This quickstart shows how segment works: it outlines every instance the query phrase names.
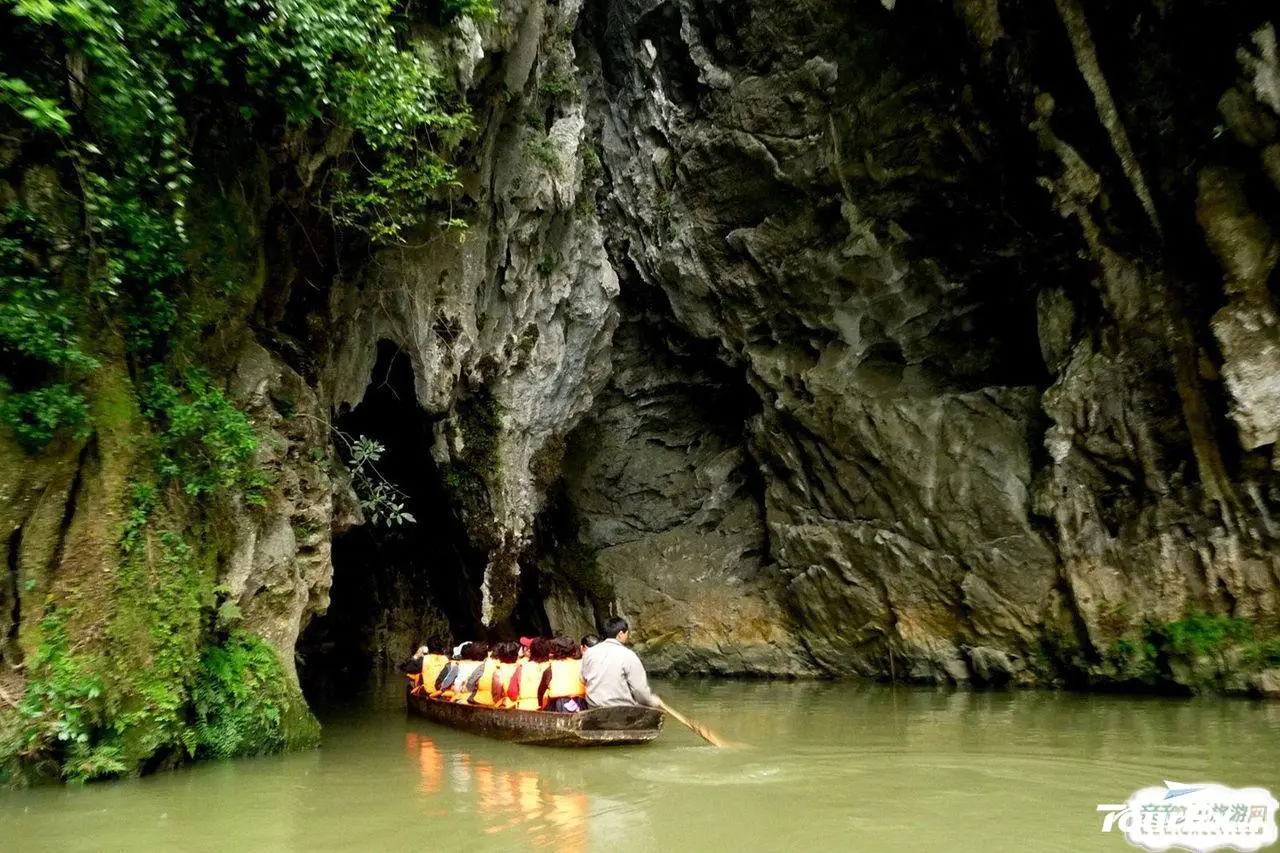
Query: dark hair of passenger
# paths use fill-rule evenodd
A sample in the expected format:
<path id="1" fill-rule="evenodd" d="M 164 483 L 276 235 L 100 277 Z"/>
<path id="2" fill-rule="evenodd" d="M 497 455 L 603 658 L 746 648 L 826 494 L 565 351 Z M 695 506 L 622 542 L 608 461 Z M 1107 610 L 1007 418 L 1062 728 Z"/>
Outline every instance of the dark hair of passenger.
<path id="1" fill-rule="evenodd" d="M 492 650 L 493 656 L 498 660 L 504 663 L 514 663 L 517 661 L 521 647 L 518 642 L 509 641 L 495 644 Z"/>
<path id="2" fill-rule="evenodd" d="M 588 648 L 590 648 L 596 645 L 600 642 L 599 638 L 593 634 L 586 634 L 581 641 L 581 646 Z"/>
<path id="3" fill-rule="evenodd" d="M 551 657 L 554 659 L 567 659 L 578 658 L 581 654 L 581 645 L 570 637 L 561 636 L 555 638 L 550 641 L 551 649 Z"/>
<path id="4" fill-rule="evenodd" d="M 490 648 L 488 644 L 483 642 L 471 642 L 463 651 L 462 659 L 472 661 L 481 661 L 485 660 L 489 653 Z"/>
<path id="5" fill-rule="evenodd" d="M 530 646 L 529 653 L 530 660 L 537 662 L 544 662 L 550 659 L 551 655 L 551 641 L 545 637 L 534 638 Z"/>
<path id="6" fill-rule="evenodd" d="M 610 618 L 604 623 L 603 632 L 606 639 L 616 639 L 619 633 L 629 630 L 629 625 L 626 619 L 622 617 L 615 616 Z"/>

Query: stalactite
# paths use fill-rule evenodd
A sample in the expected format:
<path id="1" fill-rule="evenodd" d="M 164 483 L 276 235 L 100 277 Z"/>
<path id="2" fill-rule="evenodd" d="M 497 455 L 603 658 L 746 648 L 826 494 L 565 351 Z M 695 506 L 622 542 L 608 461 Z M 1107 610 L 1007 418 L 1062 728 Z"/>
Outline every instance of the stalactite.
<path id="1" fill-rule="evenodd" d="M 1157 235 L 1164 235 L 1156 207 L 1111 93 L 1109 85 L 1098 61 L 1095 44 L 1084 13 L 1077 0 L 1055 0 L 1060 18 L 1066 28 L 1078 68 L 1093 95 L 1098 116 L 1107 132 L 1113 149 L 1136 195 Z"/>

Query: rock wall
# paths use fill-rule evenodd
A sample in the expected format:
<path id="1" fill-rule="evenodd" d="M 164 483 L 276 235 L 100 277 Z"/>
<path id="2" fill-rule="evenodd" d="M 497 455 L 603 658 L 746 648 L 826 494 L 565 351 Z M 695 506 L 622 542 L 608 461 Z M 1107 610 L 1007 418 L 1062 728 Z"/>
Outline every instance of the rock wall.
<path id="1" fill-rule="evenodd" d="M 575 514 L 577 537 L 612 608 L 625 612 L 645 639 L 646 666 L 667 671 L 744 675 L 817 673 L 808 655 L 794 635 L 768 555 L 758 475 L 745 450 L 747 420 L 759 403 L 706 347 L 629 298 L 621 302 L 627 319 L 614 335 L 612 381 L 585 421 L 570 437 L 564 463 L 565 497 Z M 593 618 L 573 618 L 554 612 L 553 625 L 595 630 Z M 640 281 L 627 281 L 624 288 L 644 288 Z"/>
<path id="2" fill-rule="evenodd" d="M 855 675 L 940 682 L 1211 687 L 1272 692 L 1280 673 L 1276 443 L 1280 430 L 1275 266 L 1280 259 L 1280 68 L 1274 11 L 1261 2 L 1125 6 L 1069 0 L 1038 8 L 994 0 L 768 3 L 751 0 L 503 0 L 496 23 L 465 22 L 428 46 L 472 105 L 478 131 L 449 204 L 406 245 L 335 262 L 289 194 L 306 195 L 330 154 L 327 141 L 302 134 L 241 168 L 237 279 L 247 301 L 204 344 L 262 437 L 259 463 L 275 483 L 266 509 L 236 504 L 209 548 L 221 602 L 276 649 L 295 694 L 298 636 L 330 603 L 333 535 L 365 522 L 347 478 L 333 422 L 364 400 L 383 341 L 409 356 L 417 403 L 435 426 L 428 448 L 478 565 L 477 620 L 499 632 L 535 628 L 587 632 L 608 612 L 629 616 L 653 669 L 743 675 Z M 0 524 L 8 556 L 0 603 L 0 700 L 12 705 L 43 599 L 109 589 L 127 504 L 127 474 L 145 432 L 119 356 L 95 376 L 95 434 L 53 446 L 36 462 L 0 438 Z M 0 192 L 35 208 L 56 205 L 55 189 L 34 172 Z"/>
<path id="3" fill-rule="evenodd" d="M 582 30 L 593 119 L 607 176 L 602 209 L 614 265 L 663 297 L 663 320 L 714 346 L 714 358 L 760 401 L 746 428 L 744 470 L 759 481 L 767 550 L 759 557 L 760 601 L 777 601 L 812 664 L 823 671 L 932 680 L 1096 683 L 1223 680 L 1242 688 L 1241 664 L 1207 642 L 1184 667 L 1166 637 L 1191 614 L 1247 621 L 1263 639 L 1276 628 L 1272 382 L 1275 185 L 1275 33 L 1263 4 L 1118 10 L 1066 0 L 1041 11 L 992 2 L 957 2 L 951 11 L 875 2 L 799 4 L 614 1 L 592 10 Z M 655 496 L 606 468 L 620 453 L 594 434 L 579 482 L 589 518 L 602 506 L 619 519 L 649 512 Z M 622 443 L 637 427 L 610 405 L 592 421 Z M 666 566 L 650 553 L 670 531 L 643 531 L 632 566 Z M 622 611 L 649 612 L 642 592 L 619 596 Z M 606 564 L 616 545 L 587 527 L 583 539 L 602 546 Z M 670 640 L 666 626 L 650 637 L 655 655 Z M 734 648 L 733 625 L 710 629 Z"/>
<path id="4" fill-rule="evenodd" d="M 379 340 L 391 340 L 411 357 L 420 405 L 443 420 L 432 452 L 442 465 L 462 465 L 481 481 L 464 502 L 473 541 L 490 555 L 483 590 L 483 622 L 492 624 L 511 615 L 521 553 L 528 543 L 541 496 L 532 471 L 535 459 L 551 439 L 562 438 L 608 379 L 608 343 L 616 320 L 617 279 L 604 253 L 602 229 L 587 202 L 593 190 L 583 147 L 585 124 L 575 79 L 572 35 L 581 3 L 507 2 L 485 39 L 477 33 L 455 59 L 462 83 L 474 85 L 481 106 L 475 120 L 484 129 L 476 161 L 468 166 L 458 211 L 468 222 L 462 236 L 445 227 L 427 232 L 414 248 L 384 251 L 357 279 L 334 292 L 331 321 L 339 328 L 332 369 L 326 376 L 335 410 L 358 404 L 369 382 Z M 493 437 L 468 434 L 468 412 L 482 392 L 494 409 Z M 470 460 L 470 446 L 493 438 L 497 448 L 486 460 Z"/>

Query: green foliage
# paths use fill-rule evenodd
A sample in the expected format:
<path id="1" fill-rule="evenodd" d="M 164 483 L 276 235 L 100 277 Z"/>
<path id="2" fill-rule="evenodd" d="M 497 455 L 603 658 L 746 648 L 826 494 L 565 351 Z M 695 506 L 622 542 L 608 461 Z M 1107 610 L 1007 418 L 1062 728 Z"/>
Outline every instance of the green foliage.
<path id="1" fill-rule="evenodd" d="M 426 221 L 434 192 L 457 185 L 454 169 L 440 152 L 455 145 L 473 128 L 465 108 L 447 103 L 440 74 L 428 57 L 404 46 L 389 3 L 376 0 L 205 0 L 195 5 L 193 22 L 187 31 L 186 52 L 194 67 L 202 70 L 202 79 L 229 89 L 243 116 L 252 117 L 279 108 L 293 124 L 329 114 L 356 133 L 358 157 L 346 158 L 334 174 L 333 215 L 339 223 L 365 231 L 375 242 L 398 242 L 406 230 Z M 492 8 L 486 0 L 457 3 L 453 13 L 484 16 Z"/>
<path id="2" fill-rule="evenodd" d="M 486 390 L 459 406 L 458 428 L 463 450 L 443 471 L 445 481 L 453 495 L 465 511 L 477 514 L 488 504 L 488 480 L 496 474 L 499 462 L 498 445 L 503 411 L 501 403 Z"/>
<path id="3" fill-rule="evenodd" d="M 1258 669 L 1280 663 L 1280 638 L 1260 639 L 1261 629 L 1241 618 L 1197 612 L 1180 619 L 1165 623 L 1145 623 L 1141 642 L 1120 641 L 1132 649 L 1129 659 L 1131 667 L 1145 672 L 1158 673 L 1196 692 L 1218 690 L 1231 673 L 1241 670 Z"/>
<path id="4" fill-rule="evenodd" d="M 334 205 L 333 216 L 341 224 L 365 232 L 376 243 L 393 243 L 401 240 L 409 230 L 425 223 L 431 218 L 431 209 L 422 204 L 422 200 L 440 188 L 461 186 L 456 180 L 454 169 L 430 150 L 414 150 L 407 154 L 396 151 L 384 153 L 374 170 L 344 171 L 335 175 Z M 459 220 L 445 222 L 447 227 L 456 227 Z"/>
<path id="5" fill-rule="evenodd" d="M 76 121 L 78 141 L 69 158 L 82 196 L 84 243 L 76 248 L 88 278 L 80 292 L 62 293 L 41 270 L 52 251 L 32 234 L 5 234 L 0 244 L 0 353 L 45 366 L 45 371 L 5 369 L 7 405 L 0 412 L 30 449 L 37 449 L 63 427 L 82 427 L 87 407 L 77 400 L 73 382 L 98 366 L 82 349 L 74 329 L 91 314 L 121 325 L 128 350 L 145 362 L 164 361 L 181 341 L 183 316 L 190 316 L 191 247 L 187 231 L 187 199 L 194 182 L 189 127 L 199 121 L 219 123 L 251 135 L 262 117 L 295 124 L 318 118 L 338 121 L 355 133 L 352 153 L 338 156 L 330 199 L 337 222 L 364 231 L 374 241 L 391 242 L 428 218 L 434 192 L 459 185 L 442 152 L 457 145 L 472 128 L 465 108 L 448 104 L 439 74 L 427 56 L 407 47 L 391 3 L 382 0 L 192 0 L 179 6 L 171 0 L 8 0 L 3 13 L 12 36 L 49 55 L 76 56 L 92 72 L 76 79 L 81 107 L 74 112 L 60 102 L 64 81 L 33 69 L 29 80 L 0 72 L 0 101 L 25 119 L 33 131 L 68 135 Z M 489 0 L 445 0 L 445 16 L 493 17 Z M 7 222 L 23 226 L 27 220 L 8 214 Z M 196 312 L 191 321 L 217 322 Z"/>
<path id="6" fill-rule="evenodd" d="M 106 713 L 103 682 L 99 673 L 100 659 L 78 659 L 71 651 L 63 614 L 51 609 L 40 622 L 41 641 L 35 656 L 28 664 L 29 680 L 26 691 L 18 706 L 16 724 L 5 733 L 5 742 L 0 743 L 0 755 L 7 759 L 0 763 L 0 781 L 15 782 L 22 778 L 24 770 L 59 773 L 65 780 L 78 782 L 125 771 L 117 745 L 101 740 Z"/>
<path id="7" fill-rule="evenodd" d="M 376 463 L 380 460 L 386 449 L 381 443 L 361 435 L 353 443 L 349 442 L 350 458 L 347 465 L 362 510 L 373 524 L 390 527 L 416 522 L 416 518 L 405 510 L 406 495 L 387 480 L 378 469 Z M 340 437 L 346 440 L 346 436 L 340 433 Z"/>
<path id="8" fill-rule="evenodd" d="M 1273 637 L 1264 641 L 1254 644 L 1246 649 L 1246 659 L 1251 663 L 1262 668 L 1280 666 L 1280 637 Z"/>
<path id="9" fill-rule="evenodd" d="M 443 0 L 442 8 L 446 18 L 450 19 L 464 15 L 468 16 L 478 21 L 494 20 L 497 16 L 497 11 L 493 4 L 493 0 Z"/>
<path id="10" fill-rule="evenodd" d="M 11 108 L 28 121 L 37 131 L 50 132 L 60 136 L 70 134 L 71 128 L 67 114 L 56 101 L 37 95 L 30 85 L 23 80 L 0 75 L 0 103 Z"/>
<path id="11" fill-rule="evenodd" d="M 657 203 L 657 214 L 656 218 L 659 235 L 663 240 L 667 240 L 674 236 L 674 219 L 673 214 L 675 203 L 675 198 L 670 192 L 662 191 L 658 194 Z"/>
<path id="12" fill-rule="evenodd" d="M 1187 656 L 1212 654 L 1232 645 L 1240 645 L 1253 642 L 1253 628 L 1247 620 L 1203 613 L 1193 613 L 1185 618 L 1160 625 L 1147 625 L 1145 631 L 1147 643 L 1168 653 Z"/>
<path id="13" fill-rule="evenodd" d="M 526 150 L 530 156 L 554 174 L 558 174 L 560 170 L 560 161 L 556 150 L 549 136 L 539 132 L 532 132 L 527 135 L 525 146 Z"/>
<path id="14" fill-rule="evenodd" d="M 602 162 L 598 153 L 593 146 L 588 145 L 584 147 L 583 156 L 583 172 L 584 178 L 587 183 L 592 183 L 603 177 L 604 171 Z"/>
<path id="15" fill-rule="evenodd" d="M 282 718 L 282 707 L 286 700 L 280 690 L 285 678 L 274 651 L 258 637 L 236 629 L 223 643 L 207 646 L 198 664 L 194 689 L 196 754 L 218 758 L 264 754 L 282 749 L 286 746 Z"/>
<path id="16" fill-rule="evenodd" d="M 11 428 L 22 445 L 33 452 L 54 438 L 61 429 L 81 432 L 88 422 L 88 406 L 84 396 L 73 386 L 73 381 L 98 368 L 98 362 L 84 352 L 75 329 L 79 318 L 72 300 L 55 288 L 48 275 L 39 265 L 39 255 L 50 244 L 48 235 L 38 219 L 21 207 L 11 205 L 3 214 L 4 227 L 0 237 L 0 362 L 4 375 L 0 379 L 0 418 Z"/>
<path id="17" fill-rule="evenodd" d="M 188 724 L 192 663 L 198 656 L 214 597 L 212 592 L 216 568 L 208 553 L 192 547 L 179 532 L 167 529 L 154 533 L 147 530 L 138 538 L 148 546 L 132 548 L 117 573 L 114 595 L 116 614 L 110 629 L 113 699 L 110 736 L 121 754 L 134 762 L 163 750 L 194 751 L 194 739 Z M 149 496 L 145 487 L 135 490 L 135 508 L 144 507 Z"/>
<path id="18" fill-rule="evenodd" d="M 258 443 L 253 426 L 246 415 L 231 404 L 204 371 L 193 368 L 182 371 L 173 385 L 162 366 L 156 365 L 149 369 L 140 394 L 143 410 L 158 426 L 155 451 L 157 472 L 163 480 L 178 482 L 185 493 L 193 497 L 216 494 L 233 487 L 243 491 L 250 505 L 265 506 L 264 489 L 269 485 L 263 473 L 253 462 Z"/>
<path id="19" fill-rule="evenodd" d="M 104 630 L 108 657 L 77 651 L 61 618 L 42 624 L 43 638 L 28 663 L 29 689 L 0 747 L 0 774 L 40 765 L 76 779 L 136 771 L 147 758 L 256 753 L 275 749 L 315 729 L 263 641 L 237 632 L 206 649 L 211 638 L 240 620 L 236 603 L 219 599 L 213 586 L 224 534 L 210 528 L 217 497 L 236 490 L 262 505 L 268 484 L 254 460 L 259 442 L 250 423 L 202 369 L 203 332 L 224 320 L 246 286 L 236 267 L 220 264 L 216 226 L 203 221 L 223 192 L 212 178 L 197 192 L 193 147 L 199 127 L 203 162 L 235 162 L 235 152 L 272 148 L 287 139 L 324 136 L 328 167 L 313 184 L 345 235 L 391 243 L 432 216 L 436 201 L 459 184 L 450 157 L 473 130 L 467 110 L 425 51 L 411 45 L 405 16 L 385 0 L 8 0 L 0 8 L 10 50 L 0 56 L 0 121 L 57 178 L 57 203 L 67 210 L 54 241 L 26 210 L 10 209 L 0 219 L 0 415 L 33 452 L 63 431 L 86 429 L 90 407 L 83 394 L 103 352 L 125 360 L 153 437 L 143 457 L 155 466 L 131 487 L 120 542 L 122 555 L 105 617 L 83 631 Z M 438 19 L 494 17 L 492 0 L 440 0 Z M 236 221 L 222 246 L 249 242 Z M 464 221 L 450 214 L 446 227 L 459 228 Z M 60 147 L 29 144 L 58 137 Z"/>
<path id="20" fill-rule="evenodd" d="M 28 664 L 29 684 L 10 725 L 0 732 L 0 782 L 16 783 L 32 776 L 57 775 L 75 782 L 136 771 L 141 760 L 166 753 L 174 760 L 202 755 L 220 756 L 259 754 L 314 741 L 315 721 L 295 708 L 297 701 L 272 650 L 258 638 L 239 630 L 211 645 L 211 627 L 236 620 L 238 607 L 226 600 L 216 609 L 216 561 L 210 548 L 195 548 L 173 530 L 150 531 L 159 517 L 154 488 L 135 486 L 135 510 L 126 525 L 126 538 L 133 542 L 117 574 L 112 598 L 115 612 L 108 629 L 109 655 L 77 655 L 69 642 L 65 613 L 51 610 L 40 624 L 40 643 Z M 211 531 L 196 528 L 193 539 L 208 541 Z"/>
<path id="21" fill-rule="evenodd" d="M 503 406 L 489 391 L 484 390 L 461 408 L 461 428 L 464 447 L 463 454 L 468 463 L 485 473 L 491 473 L 496 469 L 498 443 L 503 413 Z"/>
<path id="22" fill-rule="evenodd" d="M 13 431 L 20 444 L 29 451 L 35 451 L 49 442 L 62 430 L 70 430 L 78 438 L 86 437 L 89 418 L 88 403 L 83 395 L 64 382 L 24 392 L 14 392 L 5 381 L 0 380 L 0 417 Z"/>
<path id="23" fill-rule="evenodd" d="M 558 67 L 544 78 L 538 88 L 541 93 L 552 98 L 568 95 L 578 98 L 581 94 L 579 82 L 573 73 L 573 65 L 564 65 Z"/>
<path id="24" fill-rule="evenodd" d="M 121 550 L 126 555 L 132 553 L 142 541 L 146 528 L 157 502 L 157 495 L 155 487 L 149 483 L 135 483 L 130 484 L 130 504 L 121 539 Z"/>
<path id="25" fill-rule="evenodd" d="M 70 300 L 54 288 L 46 277 L 37 270 L 25 246 L 38 240 L 36 220 L 20 208 L 10 207 L 5 214 L 10 227 L 5 231 L 16 232 L 23 237 L 6 236 L 0 239 L 0 351 L 10 357 L 34 360 L 55 367 L 92 371 L 99 366 L 97 361 L 81 351 L 79 338 L 74 331 L 76 322 Z"/>

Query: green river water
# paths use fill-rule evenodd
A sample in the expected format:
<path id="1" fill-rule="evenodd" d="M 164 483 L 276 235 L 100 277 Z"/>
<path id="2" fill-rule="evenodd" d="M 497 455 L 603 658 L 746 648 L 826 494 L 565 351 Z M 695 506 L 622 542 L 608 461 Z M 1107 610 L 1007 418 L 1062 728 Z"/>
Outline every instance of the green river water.
<path id="1" fill-rule="evenodd" d="M 438 727 L 405 715 L 396 684 L 356 705 L 323 713 L 325 744 L 313 753 L 199 765 L 141 779 L 76 787 L 0 793 L 0 851 L 434 851 L 752 851 L 975 851 L 1131 851 L 1119 833 L 1103 834 L 1097 804 L 1123 802 L 1133 791 L 1170 780 L 1280 789 L 1280 705 L 1238 700 L 1100 696 L 1044 692 L 978 693 L 831 684 L 679 681 L 654 685 L 670 705 L 747 747 L 717 751 L 669 719 L 662 739 L 648 746 L 592 750 L 563 750 L 509 745 Z"/>

